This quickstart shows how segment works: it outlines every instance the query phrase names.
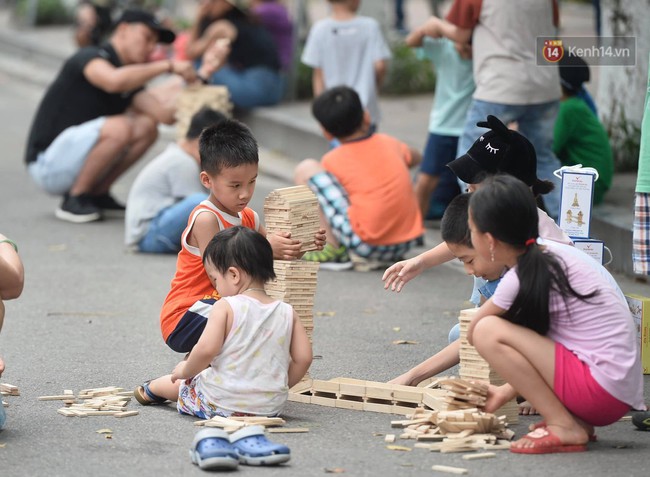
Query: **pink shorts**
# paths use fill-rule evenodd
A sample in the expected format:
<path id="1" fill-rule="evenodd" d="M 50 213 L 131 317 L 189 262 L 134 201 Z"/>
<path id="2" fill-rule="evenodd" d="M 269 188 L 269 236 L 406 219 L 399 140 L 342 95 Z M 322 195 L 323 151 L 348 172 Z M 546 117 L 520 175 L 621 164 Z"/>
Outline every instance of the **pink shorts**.
<path id="1" fill-rule="evenodd" d="M 589 424 L 595 426 L 605 426 L 617 421 L 630 410 L 630 406 L 618 400 L 601 387 L 592 376 L 589 367 L 574 354 L 561 344 L 556 342 L 555 351 L 555 366 L 554 391 L 558 398 L 571 413 Z"/>

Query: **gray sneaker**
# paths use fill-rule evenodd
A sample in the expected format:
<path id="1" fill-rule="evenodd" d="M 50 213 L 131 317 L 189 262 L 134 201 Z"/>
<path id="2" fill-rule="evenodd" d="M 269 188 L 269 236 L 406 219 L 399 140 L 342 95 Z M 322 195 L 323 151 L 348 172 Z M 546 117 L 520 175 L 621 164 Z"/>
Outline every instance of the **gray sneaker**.
<path id="1" fill-rule="evenodd" d="M 102 219 L 102 212 L 93 202 L 90 196 L 86 194 L 82 194 L 77 196 L 72 196 L 66 195 L 60 207 L 55 212 L 55 216 L 62 220 L 74 223 L 83 223 L 97 221 Z"/>

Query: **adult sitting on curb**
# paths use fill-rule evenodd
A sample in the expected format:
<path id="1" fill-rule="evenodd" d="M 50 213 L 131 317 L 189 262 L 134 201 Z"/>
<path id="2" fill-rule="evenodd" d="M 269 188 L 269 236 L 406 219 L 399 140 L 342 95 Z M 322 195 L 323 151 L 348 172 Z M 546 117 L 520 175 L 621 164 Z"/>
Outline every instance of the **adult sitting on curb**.
<path id="1" fill-rule="evenodd" d="M 162 27 L 152 14 L 139 10 L 126 10 L 117 22 L 115 30 L 108 42 L 102 45 L 83 48 L 67 60 L 57 77 L 47 90 L 34 119 L 28 139 L 25 157 L 30 175 L 40 187 L 50 194 L 65 196 L 56 213 L 57 218 L 77 223 L 100 220 L 104 211 L 123 211 L 125 207 L 117 202 L 108 192 L 114 181 L 139 159 L 157 139 L 157 123 L 171 124 L 174 120 L 174 109 L 164 105 L 143 87 L 153 78 L 164 73 L 176 73 L 189 83 L 197 80 L 197 73 L 190 62 L 166 60 L 147 62 L 157 42 L 170 43 L 176 38 L 173 32 Z M 212 57 L 198 72 L 200 77 L 209 76 L 216 68 Z"/>
<path id="2" fill-rule="evenodd" d="M 196 21 L 191 29 L 186 49 L 187 58 L 198 60 L 208 47 L 218 40 L 226 39 L 231 42 L 231 50 L 227 64 L 209 78 L 211 84 L 227 86 L 231 100 L 237 108 L 246 109 L 277 104 L 284 95 L 284 80 L 277 48 L 274 39 L 266 28 L 254 20 L 249 9 L 250 0 L 200 0 Z"/>

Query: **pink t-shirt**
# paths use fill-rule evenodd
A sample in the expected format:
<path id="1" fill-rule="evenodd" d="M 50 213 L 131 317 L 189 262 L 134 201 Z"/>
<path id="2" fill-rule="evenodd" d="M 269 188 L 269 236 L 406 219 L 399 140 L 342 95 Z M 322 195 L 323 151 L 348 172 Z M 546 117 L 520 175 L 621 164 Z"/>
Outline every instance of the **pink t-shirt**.
<path id="1" fill-rule="evenodd" d="M 570 245 L 574 245 L 570 238 L 556 223 L 548 214 L 541 209 L 538 208 L 538 233 L 541 238 L 563 244 Z"/>
<path id="2" fill-rule="evenodd" d="M 594 273 L 593 259 L 585 254 L 576 254 L 564 247 L 551 245 L 547 249 L 547 253 L 551 253 L 563 261 L 572 287 L 580 294 L 587 294 L 598 289 L 598 294 L 586 301 L 570 296 L 564 300 L 556 291 L 550 290 L 549 312 L 551 316 L 550 327 L 547 337 L 562 344 L 588 365 L 594 379 L 612 396 L 636 409 L 644 409 L 643 390 L 643 379 L 636 333 L 629 308 L 621 299 L 619 293 L 608 281 L 605 274 Z M 509 309 L 519 289 L 519 281 L 515 266 L 503 276 L 492 299 L 494 304 L 503 309 Z"/>

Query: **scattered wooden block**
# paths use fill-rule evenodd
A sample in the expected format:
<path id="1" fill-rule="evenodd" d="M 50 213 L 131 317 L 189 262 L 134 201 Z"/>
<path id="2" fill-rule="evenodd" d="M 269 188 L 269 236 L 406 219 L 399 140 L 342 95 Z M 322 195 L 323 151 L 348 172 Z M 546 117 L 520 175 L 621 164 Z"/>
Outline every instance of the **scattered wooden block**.
<path id="1" fill-rule="evenodd" d="M 48 396 L 39 396 L 37 399 L 40 401 L 62 400 L 69 400 L 71 396 L 67 395 L 52 395 Z"/>
<path id="2" fill-rule="evenodd" d="M 273 433 L 304 433 L 309 432 L 309 428 L 293 428 L 273 427 L 275 428 L 270 428 L 266 429 L 266 432 Z"/>
<path id="3" fill-rule="evenodd" d="M 482 453 L 479 453 L 463 455 L 462 458 L 465 460 L 473 460 L 491 458 L 496 456 L 497 455 L 493 452 L 486 452 Z"/>
<path id="4" fill-rule="evenodd" d="M 388 443 L 392 443 L 395 442 L 396 437 L 395 434 L 387 434 L 384 439 L 384 441 Z"/>
<path id="5" fill-rule="evenodd" d="M 122 418 L 127 417 L 134 416 L 139 414 L 139 411 L 135 410 L 130 410 L 132 411 L 122 411 L 114 414 L 114 417 L 118 418 Z"/>
<path id="6" fill-rule="evenodd" d="M 440 465 L 434 465 L 433 464 L 432 469 L 433 470 L 446 473 L 457 474 L 461 475 L 462 474 L 467 474 L 468 470 L 464 468 L 455 467 Z"/>

